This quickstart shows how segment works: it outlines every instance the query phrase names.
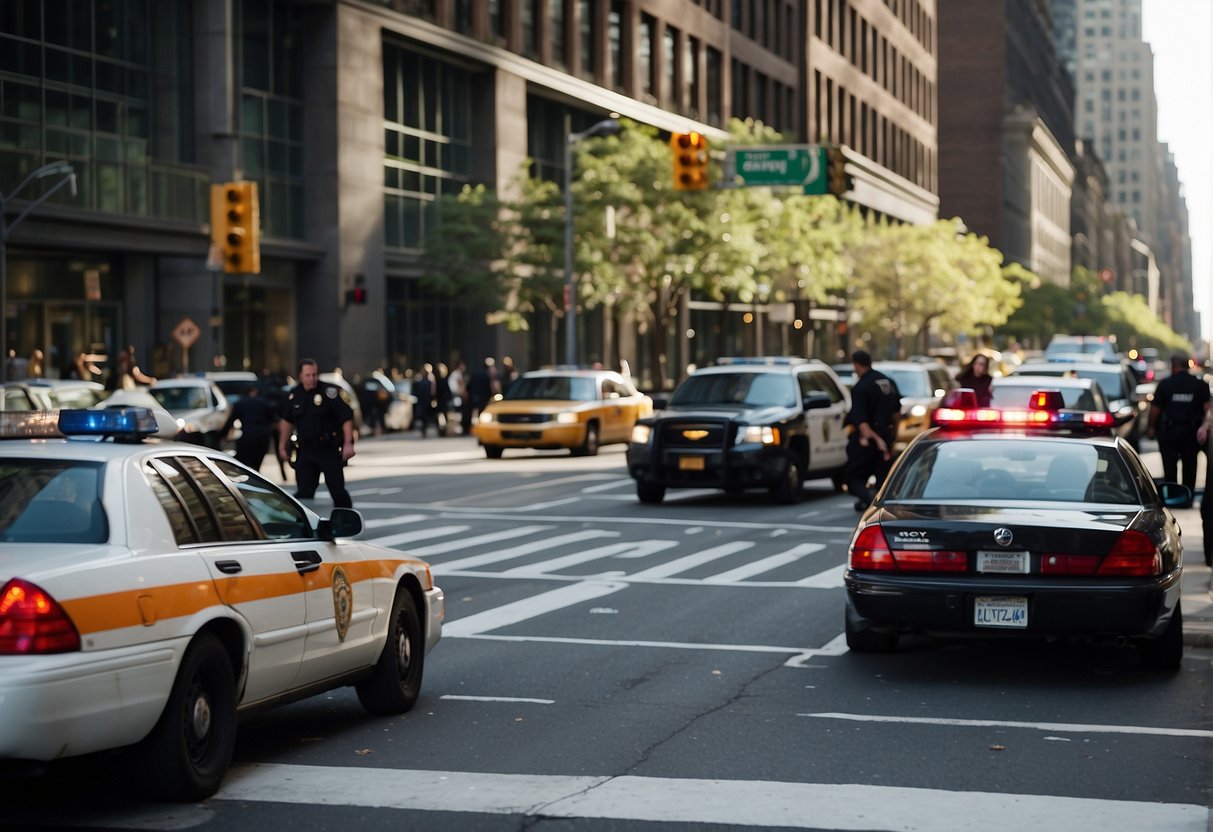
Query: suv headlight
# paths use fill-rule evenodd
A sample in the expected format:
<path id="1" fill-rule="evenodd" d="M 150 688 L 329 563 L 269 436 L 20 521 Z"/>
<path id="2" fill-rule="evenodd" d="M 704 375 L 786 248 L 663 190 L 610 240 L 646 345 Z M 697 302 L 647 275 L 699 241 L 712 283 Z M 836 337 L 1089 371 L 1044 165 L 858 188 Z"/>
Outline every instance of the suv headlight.
<path id="1" fill-rule="evenodd" d="M 647 425 L 635 424 L 632 430 L 630 441 L 635 444 L 648 444 L 651 436 L 651 427 Z"/>
<path id="2" fill-rule="evenodd" d="M 779 434 L 778 429 L 768 426 L 746 426 L 739 430 L 737 437 L 738 444 L 745 443 L 755 443 L 767 445 L 775 444 L 779 444 Z"/>

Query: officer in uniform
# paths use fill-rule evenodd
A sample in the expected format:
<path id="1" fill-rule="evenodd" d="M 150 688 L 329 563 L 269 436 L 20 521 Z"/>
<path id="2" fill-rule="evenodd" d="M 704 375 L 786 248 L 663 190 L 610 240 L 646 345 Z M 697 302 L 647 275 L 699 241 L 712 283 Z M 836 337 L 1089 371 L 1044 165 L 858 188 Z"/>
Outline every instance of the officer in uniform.
<path id="1" fill-rule="evenodd" d="M 301 359 L 298 369 L 300 382 L 288 395 L 279 438 L 278 458 L 287 461 L 288 445 L 292 424 L 297 432 L 299 445 L 295 464 L 298 498 L 311 500 L 323 474 L 335 507 L 352 507 L 352 500 L 344 484 L 343 466 L 355 454 L 352 410 L 340 396 L 340 388 L 319 381 L 318 365 L 314 359 Z"/>
<path id="2" fill-rule="evenodd" d="M 863 512 L 868 506 L 875 494 L 867 489 L 869 478 L 875 477 L 874 489 L 878 490 L 890 468 L 901 408 L 901 394 L 894 381 L 879 371 L 873 369 L 871 356 L 866 350 L 857 350 L 851 356 L 857 380 L 851 392 L 852 407 L 846 421 L 848 434 L 847 459 L 844 477 L 849 492 L 856 497 L 855 510 Z"/>
<path id="3" fill-rule="evenodd" d="M 1147 437 L 1157 439 L 1163 466 L 1163 480 L 1179 483 L 1177 472 L 1178 465 L 1182 460 L 1183 484 L 1195 489 L 1198 452 L 1208 437 L 1207 417 L 1211 408 L 1210 388 L 1206 381 L 1190 373 L 1188 357 L 1180 352 L 1171 356 L 1172 374 L 1157 385 L 1149 414 Z"/>

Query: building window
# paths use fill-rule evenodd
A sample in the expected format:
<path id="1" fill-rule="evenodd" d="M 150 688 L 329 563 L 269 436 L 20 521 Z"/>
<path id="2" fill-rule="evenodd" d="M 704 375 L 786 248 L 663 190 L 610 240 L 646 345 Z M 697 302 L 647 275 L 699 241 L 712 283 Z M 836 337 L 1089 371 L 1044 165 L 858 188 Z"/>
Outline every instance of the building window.
<path id="1" fill-rule="evenodd" d="M 698 68 L 699 42 L 697 38 L 687 37 L 684 52 L 683 79 L 686 96 L 687 113 L 694 118 L 699 118 L 699 85 Z"/>
<path id="2" fill-rule="evenodd" d="M 490 33 L 497 38 L 505 39 L 505 23 L 503 13 L 503 4 L 504 0 L 488 0 L 489 21 Z"/>
<path id="3" fill-rule="evenodd" d="M 642 15 L 638 36 L 637 66 L 641 87 L 641 95 L 647 100 L 656 101 L 657 81 L 655 74 L 655 63 L 653 59 L 653 39 L 657 20 L 648 15 Z"/>
<path id="4" fill-rule="evenodd" d="M 662 93 L 662 100 L 666 105 L 677 108 L 676 71 L 676 46 L 677 30 L 672 27 L 667 26 L 664 32 L 662 46 L 665 75 Z"/>
<path id="5" fill-rule="evenodd" d="M 552 45 L 551 60 L 558 67 L 562 68 L 567 65 L 565 27 L 566 23 L 565 8 L 565 0 L 550 0 L 550 33 Z"/>
<path id="6" fill-rule="evenodd" d="M 472 76 L 464 70 L 409 51 L 395 44 L 385 43 L 383 47 L 384 75 L 385 164 L 384 219 L 386 245 L 393 248 L 420 249 L 432 220 L 434 206 L 439 195 L 457 193 L 469 180 L 469 163 L 471 148 L 471 126 Z"/>
<path id="7" fill-rule="evenodd" d="M 707 104 L 707 122 L 713 126 L 719 126 L 723 123 L 722 112 L 721 70 L 722 60 L 722 53 L 709 46 L 706 53 L 706 82 Z"/>
<path id="8" fill-rule="evenodd" d="M 593 75 L 595 64 L 595 33 L 594 4 L 592 0 L 579 0 L 580 63 L 582 72 L 587 75 Z"/>
<path id="9" fill-rule="evenodd" d="M 522 54 L 528 58 L 535 59 L 538 53 L 536 26 L 536 4 L 542 0 L 522 0 L 520 7 L 520 18 L 522 34 Z"/>
<path id="10" fill-rule="evenodd" d="M 610 61 L 611 85 L 617 89 L 621 89 L 624 84 L 624 61 L 622 43 L 622 4 L 617 0 L 612 0 L 608 15 L 608 38 Z"/>

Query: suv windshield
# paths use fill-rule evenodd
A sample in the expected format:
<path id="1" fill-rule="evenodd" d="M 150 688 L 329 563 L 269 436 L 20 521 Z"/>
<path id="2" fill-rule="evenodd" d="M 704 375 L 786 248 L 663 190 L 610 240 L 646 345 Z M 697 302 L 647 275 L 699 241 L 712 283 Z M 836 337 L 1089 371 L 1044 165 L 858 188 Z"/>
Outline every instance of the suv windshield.
<path id="1" fill-rule="evenodd" d="M 591 377 L 551 376 L 523 376 L 510 385 L 503 398 L 511 400 L 594 401 L 598 399 L 595 379 Z"/>
<path id="2" fill-rule="evenodd" d="M 108 528 L 99 497 L 99 479 L 101 468 L 99 464 L 60 460 L 11 460 L 0 460 L 0 540 L 7 542 L 104 543 L 108 538 Z"/>
<path id="3" fill-rule="evenodd" d="M 796 389 L 790 376 L 785 374 L 765 373 L 705 373 L 689 377 L 678 387 L 670 401 L 671 406 L 733 406 L 743 405 L 752 407 L 767 406 L 792 407 L 797 404 Z"/>

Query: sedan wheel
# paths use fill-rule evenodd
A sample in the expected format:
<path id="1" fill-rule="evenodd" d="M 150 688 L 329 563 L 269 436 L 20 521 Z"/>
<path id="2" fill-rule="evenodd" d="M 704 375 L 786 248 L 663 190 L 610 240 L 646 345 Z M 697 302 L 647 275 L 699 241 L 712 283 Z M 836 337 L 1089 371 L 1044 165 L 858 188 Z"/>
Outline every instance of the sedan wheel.
<path id="1" fill-rule="evenodd" d="M 356 691 L 360 702 L 369 712 L 382 715 L 393 715 L 405 712 L 412 708 L 419 696 L 423 674 L 424 640 L 416 605 L 410 593 L 403 588 L 399 588 L 392 608 L 388 635 L 373 675 L 357 684 Z"/>
<path id="2" fill-rule="evenodd" d="M 867 628 L 863 628 L 853 623 L 849 614 L 846 617 L 845 627 L 846 641 L 849 649 L 855 652 L 878 653 L 887 653 L 895 651 L 898 639 L 897 633 L 891 632 L 882 632 Z"/>
<path id="3" fill-rule="evenodd" d="M 1183 651 L 1183 630 L 1181 608 L 1177 605 L 1171 617 L 1170 622 L 1162 635 L 1154 639 L 1143 639 L 1137 643 L 1140 665 L 1145 669 L 1175 672 L 1179 670 L 1181 664 Z"/>

